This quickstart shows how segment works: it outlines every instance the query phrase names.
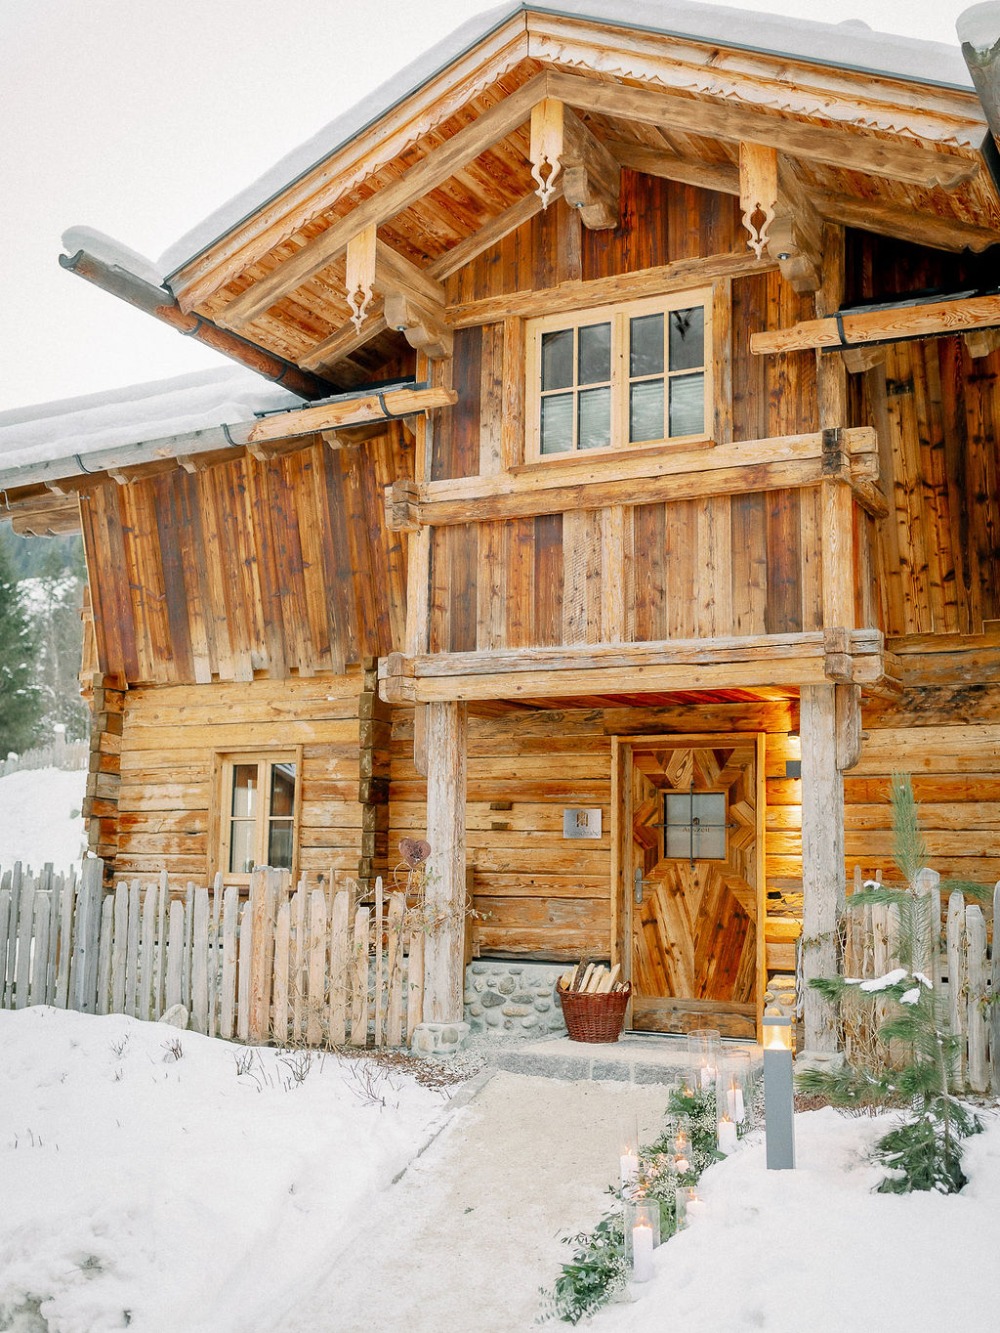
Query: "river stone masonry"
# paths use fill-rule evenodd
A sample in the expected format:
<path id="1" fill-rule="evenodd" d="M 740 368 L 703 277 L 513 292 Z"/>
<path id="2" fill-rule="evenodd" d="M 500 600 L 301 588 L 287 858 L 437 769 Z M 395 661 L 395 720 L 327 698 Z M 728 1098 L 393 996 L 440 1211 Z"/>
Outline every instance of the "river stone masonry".
<path id="1" fill-rule="evenodd" d="M 561 1006 L 555 992 L 558 979 L 566 969 L 566 964 L 479 959 L 466 968 L 464 1003 L 464 1016 L 472 1034 L 491 1034 L 525 1038 L 549 1035 L 565 1035 L 566 1029 Z"/>

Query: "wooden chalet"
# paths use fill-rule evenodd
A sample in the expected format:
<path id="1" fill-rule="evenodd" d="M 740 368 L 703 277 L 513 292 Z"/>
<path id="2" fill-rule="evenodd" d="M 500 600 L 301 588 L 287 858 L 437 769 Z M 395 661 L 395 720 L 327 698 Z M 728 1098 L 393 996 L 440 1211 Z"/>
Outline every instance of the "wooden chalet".
<path id="1" fill-rule="evenodd" d="M 935 869 L 982 882 L 1000 879 L 1000 429 L 999 161 L 984 106 L 959 49 L 686 3 L 557 0 L 501 7 L 466 28 L 176 247 L 161 286 L 97 243 L 70 243 L 64 266 L 284 387 L 285 405 L 196 430 L 59 453 L 0 473 L 9 513 L 24 531 L 83 529 L 90 580 L 94 724 L 89 813 L 92 846 L 122 875 L 244 878 L 255 861 L 290 866 L 296 875 L 392 873 L 401 836 L 428 838 L 439 922 L 426 941 L 426 1018 L 443 1024 L 462 1018 L 464 904 L 470 874 L 476 951 L 527 960 L 612 959 L 633 979 L 632 1028 L 671 1032 L 707 1022 L 733 1036 L 755 1033 L 770 972 L 828 975 L 837 968 L 837 924 L 851 868 L 891 873 L 890 774 L 912 772 Z M 827 1003 L 806 992 L 805 1045 L 830 1050 L 836 1038 Z M 965 54 L 984 89 L 991 74 L 971 46 Z"/>

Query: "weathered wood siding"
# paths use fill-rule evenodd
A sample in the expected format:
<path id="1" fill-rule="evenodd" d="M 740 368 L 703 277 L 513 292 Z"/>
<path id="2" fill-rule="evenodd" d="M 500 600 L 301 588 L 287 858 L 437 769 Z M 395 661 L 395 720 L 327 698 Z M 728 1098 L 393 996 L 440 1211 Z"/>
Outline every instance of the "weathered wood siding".
<path id="1" fill-rule="evenodd" d="M 784 782 L 784 763 L 793 713 L 789 703 L 681 704 L 669 707 L 497 711 L 496 716 L 470 714 L 466 850 L 472 872 L 475 910 L 474 939 L 481 952 L 561 958 L 609 954 L 615 904 L 612 889 L 612 737 L 616 735 L 660 735 L 670 732 L 767 732 L 767 791 L 785 803 L 797 798 L 797 785 Z M 422 836 L 425 826 L 425 781 L 414 768 L 412 714 L 399 710 L 394 716 L 390 797 L 390 863 L 401 836 Z M 598 840 L 568 840 L 563 837 L 563 810 L 570 807 L 602 808 L 602 837 Z M 800 874 L 800 856 L 770 855 L 770 830 L 767 835 L 768 881 Z M 776 884 L 776 911 L 783 912 L 780 883 Z"/>
<path id="2" fill-rule="evenodd" d="M 133 689 L 126 694 L 118 804 L 119 842 L 115 871 L 118 876 L 154 874 L 164 866 L 174 881 L 191 878 L 201 883 L 215 872 L 216 832 L 210 827 L 216 793 L 212 791 L 216 752 L 234 750 L 302 747 L 301 802 L 298 867 L 311 880 L 335 867 L 357 875 L 362 839 L 362 807 L 359 801 L 359 702 L 364 678 L 360 672 L 348 676 L 316 675 L 307 679 Z"/>
<path id="3" fill-rule="evenodd" d="M 91 579 L 95 636 L 101 671 L 131 684 L 247 681 L 263 671 L 274 678 L 345 669 L 402 643 L 406 557 L 398 535 L 384 529 L 383 487 L 407 470 L 403 452 L 388 434 L 352 448 L 331 449 L 322 442 L 264 463 L 247 455 L 192 474 L 177 468 L 121 486 L 107 482 L 82 495 L 83 528 Z"/>

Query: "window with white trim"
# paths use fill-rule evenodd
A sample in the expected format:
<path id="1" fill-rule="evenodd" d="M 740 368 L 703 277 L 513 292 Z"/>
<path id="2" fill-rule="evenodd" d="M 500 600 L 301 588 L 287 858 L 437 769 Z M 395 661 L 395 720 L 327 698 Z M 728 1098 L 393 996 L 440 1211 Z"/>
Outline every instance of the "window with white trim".
<path id="1" fill-rule="evenodd" d="M 667 442 L 695 442 L 706 439 L 711 418 L 710 331 L 711 291 L 700 290 L 531 320 L 527 326 L 528 460 Z"/>
<path id="2" fill-rule="evenodd" d="M 228 883 L 248 883 L 254 866 L 265 866 L 294 871 L 297 846 L 300 766 L 298 752 L 239 752 L 220 755 L 219 796 L 219 843 L 218 866 Z"/>

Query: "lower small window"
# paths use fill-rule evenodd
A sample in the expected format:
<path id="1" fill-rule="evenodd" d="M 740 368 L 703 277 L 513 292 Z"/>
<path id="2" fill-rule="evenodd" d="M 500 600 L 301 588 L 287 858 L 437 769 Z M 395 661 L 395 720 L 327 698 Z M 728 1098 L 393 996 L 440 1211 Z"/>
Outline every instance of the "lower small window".
<path id="1" fill-rule="evenodd" d="M 299 794 L 299 757 L 295 752 L 222 754 L 219 797 L 219 849 L 218 866 L 229 883 L 248 882 L 254 867 L 263 865 L 295 872 Z"/>

